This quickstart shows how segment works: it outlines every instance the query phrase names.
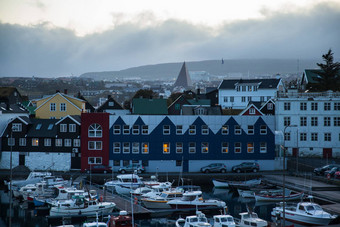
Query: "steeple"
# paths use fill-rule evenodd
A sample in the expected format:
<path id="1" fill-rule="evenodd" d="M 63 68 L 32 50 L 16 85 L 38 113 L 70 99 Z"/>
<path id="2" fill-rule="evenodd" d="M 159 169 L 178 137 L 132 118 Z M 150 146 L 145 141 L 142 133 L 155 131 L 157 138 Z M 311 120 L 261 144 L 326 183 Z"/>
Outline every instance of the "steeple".
<path id="1" fill-rule="evenodd" d="M 192 82 L 188 72 L 186 66 L 185 62 L 184 62 L 181 69 L 176 81 L 174 85 L 174 87 L 181 86 L 187 89 L 191 87 L 192 87 Z"/>

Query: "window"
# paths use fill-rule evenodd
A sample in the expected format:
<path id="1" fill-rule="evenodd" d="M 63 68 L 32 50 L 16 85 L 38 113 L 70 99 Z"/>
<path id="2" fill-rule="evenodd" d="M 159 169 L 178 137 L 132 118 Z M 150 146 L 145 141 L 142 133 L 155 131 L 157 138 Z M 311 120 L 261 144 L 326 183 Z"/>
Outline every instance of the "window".
<path id="1" fill-rule="evenodd" d="M 108 106 L 113 107 L 114 106 L 114 102 L 110 101 L 109 103 L 108 101 Z"/>
<path id="2" fill-rule="evenodd" d="M 148 154 L 149 152 L 149 143 L 145 142 L 143 143 L 142 144 L 142 153 L 144 154 Z"/>
<path id="3" fill-rule="evenodd" d="M 229 146 L 228 142 L 222 142 L 221 147 L 221 152 L 224 153 L 228 153 L 229 151 Z"/>
<path id="4" fill-rule="evenodd" d="M 66 112 L 66 103 L 60 103 L 60 111 L 62 112 Z"/>
<path id="5" fill-rule="evenodd" d="M 53 124 L 49 124 L 48 129 L 48 130 L 52 130 L 52 129 L 54 125 Z"/>
<path id="6" fill-rule="evenodd" d="M 60 132 L 67 132 L 67 124 L 60 124 Z"/>
<path id="7" fill-rule="evenodd" d="M 102 164 L 102 158 L 100 157 L 89 157 L 88 160 L 88 164 Z M 90 167 L 91 169 L 91 166 Z"/>
<path id="8" fill-rule="evenodd" d="M 260 134 L 262 135 L 266 135 L 267 133 L 267 126 L 265 125 L 261 125 L 260 128 Z"/>
<path id="9" fill-rule="evenodd" d="M 123 134 L 125 135 L 130 134 L 130 132 L 129 125 L 124 125 L 123 128 Z"/>
<path id="10" fill-rule="evenodd" d="M 230 98 L 230 102 L 234 102 L 234 97 L 232 95 Z"/>
<path id="11" fill-rule="evenodd" d="M 247 100 L 248 98 L 248 102 L 252 101 L 252 97 L 250 96 L 248 96 Z"/>
<path id="12" fill-rule="evenodd" d="M 113 165 L 116 166 L 120 166 L 120 160 L 114 160 Z"/>
<path id="13" fill-rule="evenodd" d="M 40 130 L 42 126 L 42 124 L 40 123 L 36 125 L 36 130 Z"/>
<path id="14" fill-rule="evenodd" d="M 44 146 L 51 146 L 51 138 L 45 138 L 44 141 Z"/>
<path id="15" fill-rule="evenodd" d="M 196 153 L 196 146 L 195 142 L 190 142 L 189 145 L 189 153 Z"/>
<path id="16" fill-rule="evenodd" d="M 340 117 L 334 117 L 334 126 L 340 126 Z"/>
<path id="17" fill-rule="evenodd" d="M 290 133 L 288 132 L 287 131 L 284 135 L 284 140 L 286 141 L 290 141 Z"/>
<path id="18" fill-rule="evenodd" d="M 311 117 L 311 126 L 318 126 L 318 117 Z"/>
<path id="19" fill-rule="evenodd" d="M 208 125 L 204 125 L 200 126 L 202 127 L 201 131 L 202 135 L 208 135 L 209 134 L 209 130 Z"/>
<path id="20" fill-rule="evenodd" d="M 303 102 L 301 103 L 300 104 L 300 110 L 304 111 L 307 110 L 307 103 Z"/>
<path id="21" fill-rule="evenodd" d="M 72 139 L 65 139 L 64 142 L 64 146 L 67 147 L 71 147 L 72 145 Z"/>
<path id="22" fill-rule="evenodd" d="M 264 102 L 264 96 L 260 96 L 260 102 Z"/>
<path id="23" fill-rule="evenodd" d="M 291 108 L 289 107 L 291 107 L 290 103 L 286 102 L 284 104 L 284 109 L 285 111 L 289 111 Z"/>
<path id="24" fill-rule="evenodd" d="M 182 161 L 180 160 L 176 160 L 176 166 L 182 166 Z"/>
<path id="25" fill-rule="evenodd" d="M 26 146 L 26 138 L 19 138 L 19 146 Z"/>
<path id="26" fill-rule="evenodd" d="M 94 123 L 96 124 L 93 124 L 89 126 L 88 135 L 90 137 L 102 137 L 102 129 L 101 125 Z"/>
<path id="27" fill-rule="evenodd" d="M 246 97 L 242 96 L 244 97 L 241 97 L 241 102 L 246 102 Z"/>
<path id="28" fill-rule="evenodd" d="M 307 117 L 300 117 L 300 126 L 307 126 Z"/>
<path id="29" fill-rule="evenodd" d="M 248 91 L 253 91 L 253 86 L 246 86 L 248 87 Z"/>
<path id="30" fill-rule="evenodd" d="M 284 117 L 284 126 L 289 126 L 291 124 L 290 117 Z"/>
<path id="31" fill-rule="evenodd" d="M 170 135 L 170 126 L 168 125 L 163 125 L 163 135 Z"/>
<path id="32" fill-rule="evenodd" d="M 202 142 L 201 145 L 201 152 L 204 153 L 208 153 L 209 149 L 208 146 L 209 148 L 209 143 L 207 142 Z"/>
<path id="33" fill-rule="evenodd" d="M 123 145 L 123 153 L 130 153 L 130 143 L 128 142 L 124 142 Z"/>
<path id="34" fill-rule="evenodd" d="M 8 138 L 8 146 L 14 146 L 15 144 L 15 138 Z"/>
<path id="35" fill-rule="evenodd" d="M 273 103 L 268 103 L 267 106 L 268 111 L 269 110 L 273 110 Z"/>
<path id="36" fill-rule="evenodd" d="M 241 143 L 240 142 L 236 142 L 235 144 L 234 142 L 234 152 L 237 153 L 241 153 Z"/>
<path id="37" fill-rule="evenodd" d="M 62 146 L 62 139 L 56 139 L 55 142 L 55 146 L 60 147 Z"/>
<path id="38" fill-rule="evenodd" d="M 181 106 L 180 104 L 176 103 L 175 106 L 175 110 L 180 110 Z"/>
<path id="39" fill-rule="evenodd" d="M 313 111 L 317 111 L 318 109 L 318 103 L 312 102 L 311 105 L 311 110 Z"/>
<path id="40" fill-rule="evenodd" d="M 324 141 L 331 141 L 331 133 L 324 133 Z"/>
<path id="41" fill-rule="evenodd" d="M 307 133 L 300 133 L 300 141 L 307 141 Z"/>
<path id="42" fill-rule="evenodd" d="M 170 143 L 169 142 L 165 142 L 164 144 L 163 142 L 163 154 L 170 154 Z"/>
<path id="43" fill-rule="evenodd" d="M 221 130 L 221 134 L 224 135 L 228 135 L 229 131 L 228 129 L 229 129 L 228 125 L 223 125 Z"/>
<path id="44" fill-rule="evenodd" d="M 311 133 L 311 141 L 318 141 L 318 133 Z"/>
<path id="45" fill-rule="evenodd" d="M 324 117 L 324 126 L 331 126 L 331 121 L 330 117 Z"/>
<path id="46" fill-rule="evenodd" d="M 55 112 L 56 110 L 56 103 L 50 103 L 50 110 L 51 112 Z"/>
<path id="47" fill-rule="evenodd" d="M 340 102 L 336 102 L 335 104 L 334 102 L 334 110 L 340 110 Z"/>
<path id="48" fill-rule="evenodd" d="M 74 139 L 73 142 L 73 146 L 76 147 L 80 147 L 80 139 Z"/>
<path id="49" fill-rule="evenodd" d="M 121 142 L 114 142 L 113 145 L 113 153 L 120 153 L 120 148 L 121 150 L 120 143 Z"/>
<path id="50" fill-rule="evenodd" d="M 183 131 L 183 126 L 181 125 L 176 125 L 176 135 L 181 135 Z"/>
<path id="51" fill-rule="evenodd" d="M 226 95 L 223 99 L 224 102 L 228 102 L 228 97 Z"/>
<path id="52" fill-rule="evenodd" d="M 22 124 L 20 123 L 13 123 L 12 126 L 12 132 L 21 132 L 22 130 Z"/>
<path id="53" fill-rule="evenodd" d="M 327 102 L 325 102 L 324 105 L 324 110 L 327 111 L 331 110 L 331 103 Z"/>
<path id="54" fill-rule="evenodd" d="M 255 114 L 256 112 L 255 113 L 255 108 L 250 108 L 249 110 L 249 114 Z"/>
<path id="55" fill-rule="evenodd" d="M 121 133 L 121 126 L 119 125 L 114 125 L 113 131 L 113 135 L 114 133 L 116 135 Z"/>
<path id="56" fill-rule="evenodd" d="M 260 142 L 260 153 L 267 153 L 267 143 L 265 142 Z"/>
<path id="57" fill-rule="evenodd" d="M 32 138 L 32 146 L 39 146 L 39 139 L 37 138 Z"/>
<path id="58" fill-rule="evenodd" d="M 76 132 L 76 124 L 69 124 L 69 132 Z"/>
<path id="59" fill-rule="evenodd" d="M 142 125 L 142 133 L 143 135 L 147 135 L 148 133 L 148 125 Z"/>
<path id="60" fill-rule="evenodd" d="M 254 125 L 248 125 L 248 135 L 253 135 L 254 133 Z"/>
<path id="61" fill-rule="evenodd" d="M 139 133 L 139 125 L 133 125 L 132 130 L 132 134 L 134 135 L 138 135 Z"/>
<path id="62" fill-rule="evenodd" d="M 135 154 L 139 153 L 139 143 L 137 142 L 133 142 L 132 145 L 132 153 L 136 153 Z"/>
<path id="63" fill-rule="evenodd" d="M 249 142 L 248 144 L 247 142 L 247 153 L 254 153 L 254 143 L 253 142 Z"/>
<path id="64" fill-rule="evenodd" d="M 237 135 L 241 135 L 241 126 L 239 125 L 235 125 L 234 128 L 234 134 Z"/>
<path id="65" fill-rule="evenodd" d="M 181 142 L 177 142 L 176 145 L 176 153 L 183 153 L 183 143 Z"/>
<path id="66" fill-rule="evenodd" d="M 102 141 L 88 141 L 88 149 L 91 150 L 102 150 Z"/>
<path id="67" fill-rule="evenodd" d="M 240 91 L 240 86 L 236 86 L 237 93 L 238 92 Z"/>
<path id="68" fill-rule="evenodd" d="M 195 135 L 196 133 L 196 126 L 194 125 L 190 125 L 189 128 L 189 135 Z"/>

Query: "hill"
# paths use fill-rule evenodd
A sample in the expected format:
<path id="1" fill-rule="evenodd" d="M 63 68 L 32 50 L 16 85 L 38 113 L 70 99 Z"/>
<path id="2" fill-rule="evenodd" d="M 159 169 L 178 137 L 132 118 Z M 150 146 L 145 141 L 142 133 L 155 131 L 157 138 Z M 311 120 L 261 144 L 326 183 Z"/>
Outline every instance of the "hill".
<path id="1" fill-rule="evenodd" d="M 307 68 L 316 68 L 318 60 L 306 59 L 301 60 L 291 59 L 242 59 L 238 60 L 224 60 L 223 65 L 221 60 L 211 60 L 191 62 L 186 62 L 188 71 L 190 72 L 197 71 L 205 71 L 212 75 L 225 75 L 237 73 L 244 75 L 265 75 L 286 74 L 301 72 Z M 157 78 L 166 80 L 175 78 L 177 77 L 183 62 L 179 63 L 167 63 L 152 65 L 148 65 L 130 68 L 118 71 L 92 72 L 85 73 L 79 76 L 81 77 L 88 78 L 96 78 L 96 80 L 100 80 L 118 78 L 128 78 L 139 77 L 143 79 L 153 79 Z"/>

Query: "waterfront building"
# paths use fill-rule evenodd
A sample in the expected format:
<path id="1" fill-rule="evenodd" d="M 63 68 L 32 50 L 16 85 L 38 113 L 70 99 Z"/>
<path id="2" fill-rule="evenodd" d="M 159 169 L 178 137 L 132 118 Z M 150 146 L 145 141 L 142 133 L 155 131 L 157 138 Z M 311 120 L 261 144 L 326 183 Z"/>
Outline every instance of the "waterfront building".
<path id="1" fill-rule="evenodd" d="M 278 93 L 276 104 L 276 130 L 281 131 L 284 138 L 284 146 L 287 147 L 287 154 L 290 155 L 304 157 L 322 157 L 326 159 L 329 158 L 340 157 L 340 93 L 331 91 L 327 92 L 313 93 L 299 92 L 296 90 L 289 90 L 286 92 Z"/>
<path id="2" fill-rule="evenodd" d="M 218 88 L 218 96 L 219 104 L 222 109 L 228 108 L 235 109 L 243 109 L 247 107 L 249 102 L 265 102 L 276 97 L 276 93 L 280 91 L 284 91 L 284 85 L 281 79 L 241 79 L 237 80 L 223 80 Z"/>

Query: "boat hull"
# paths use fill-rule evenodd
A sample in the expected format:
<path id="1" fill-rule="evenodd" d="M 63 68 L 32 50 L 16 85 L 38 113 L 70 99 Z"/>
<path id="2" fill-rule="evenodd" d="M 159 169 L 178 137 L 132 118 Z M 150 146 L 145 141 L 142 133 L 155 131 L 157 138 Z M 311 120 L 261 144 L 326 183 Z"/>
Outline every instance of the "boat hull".
<path id="1" fill-rule="evenodd" d="M 160 201 L 146 200 L 142 200 L 143 205 L 147 208 L 152 209 L 171 209 L 171 207 L 168 203 L 167 205 L 167 201 Z"/>
<path id="2" fill-rule="evenodd" d="M 213 179 L 213 181 L 212 179 L 215 188 L 228 188 L 229 186 L 228 182 L 226 181 L 222 181 Z"/>
<path id="3" fill-rule="evenodd" d="M 283 196 L 268 196 L 256 195 L 255 193 L 255 197 L 256 201 L 271 202 L 279 202 L 283 201 Z M 303 197 L 304 193 L 297 193 L 299 194 L 294 194 L 287 196 L 284 197 L 285 201 L 291 201 L 301 199 Z"/>
<path id="4" fill-rule="evenodd" d="M 115 206 L 115 204 L 107 203 L 109 204 L 100 204 L 100 205 L 95 207 L 79 208 L 66 209 L 62 209 L 58 207 L 52 207 L 50 211 L 50 216 L 57 216 L 76 215 L 95 216 L 98 212 L 98 215 L 107 214 L 111 213 Z"/>

